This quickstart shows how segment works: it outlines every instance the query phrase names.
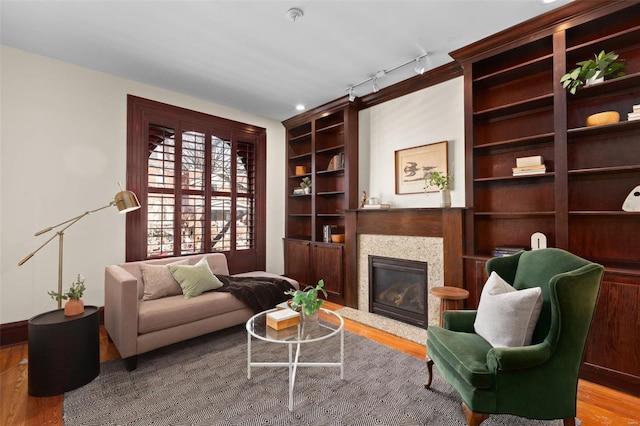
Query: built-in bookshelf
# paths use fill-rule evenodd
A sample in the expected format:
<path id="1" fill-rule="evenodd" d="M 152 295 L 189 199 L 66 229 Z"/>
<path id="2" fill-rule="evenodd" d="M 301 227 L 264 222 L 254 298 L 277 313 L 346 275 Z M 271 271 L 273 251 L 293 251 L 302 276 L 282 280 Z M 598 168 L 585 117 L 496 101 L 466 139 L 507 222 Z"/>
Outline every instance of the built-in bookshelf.
<path id="1" fill-rule="evenodd" d="M 640 184 L 640 121 L 628 121 L 627 116 L 640 101 L 640 2 L 600 2 L 568 5 L 550 16 L 514 29 L 513 34 L 503 33 L 451 53 L 463 65 L 465 82 L 466 196 L 467 211 L 465 219 L 465 286 L 471 292 L 468 307 L 476 307 L 486 278 L 484 264 L 497 247 L 530 247 L 532 234 L 539 231 L 546 236 L 548 246 L 562 248 L 604 265 L 606 271 L 585 355 L 583 377 L 623 390 L 640 393 L 640 354 L 634 348 L 640 347 L 640 336 L 637 331 L 640 289 L 640 213 L 622 211 L 622 204 L 631 190 Z M 616 52 L 625 60 L 627 76 L 582 88 L 574 96 L 561 87 L 560 78 L 580 61 L 591 58 L 602 50 Z M 513 174 L 517 158 L 542 156 L 545 171 L 535 174 Z M 617 111 L 621 118 L 620 123 L 591 127 L 585 125 L 587 116 L 604 111 Z M 564 10 L 577 12 L 562 16 Z"/>
<path id="2" fill-rule="evenodd" d="M 357 158 L 358 152 L 357 129 L 357 110 L 350 105 L 343 102 L 322 107 L 283 122 L 287 131 L 287 197 L 285 217 L 285 274 L 305 284 L 312 284 L 323 278 L 331 300 L 344 304 L 344 243 L 335 243 L 326 239 L 325 226 L 335 233 L 345 234 L 345 210 L 356 207 L 358 202 L 357 185 Z M 300 183 L 305 176 L 311 179 L 312 187 L 308 194 L 300 194 Z"/>

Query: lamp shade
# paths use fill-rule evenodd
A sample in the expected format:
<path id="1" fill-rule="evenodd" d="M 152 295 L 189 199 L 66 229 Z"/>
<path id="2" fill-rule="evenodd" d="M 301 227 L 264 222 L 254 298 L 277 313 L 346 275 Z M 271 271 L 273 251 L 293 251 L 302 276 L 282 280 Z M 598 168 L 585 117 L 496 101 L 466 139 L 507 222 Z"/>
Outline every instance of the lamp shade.
<path id="1" fill-rule="evenodd" d="M 131 191 L 127 190 L 124 190 L 117 193 L 114 198 L 115 204 L 118 209 L 120 213 L 125 213 L 139 209 L 140 205 L 138 200 L 135 194 Z"/>

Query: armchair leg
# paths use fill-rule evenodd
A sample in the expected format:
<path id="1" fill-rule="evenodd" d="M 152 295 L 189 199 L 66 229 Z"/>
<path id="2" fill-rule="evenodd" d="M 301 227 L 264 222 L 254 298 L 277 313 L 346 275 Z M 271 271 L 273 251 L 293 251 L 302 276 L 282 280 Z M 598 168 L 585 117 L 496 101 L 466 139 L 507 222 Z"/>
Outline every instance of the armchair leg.
<path id="1" fill-rule="evenodd" d="M 485 420 L 489 418 L 489 415 L 485 414 L 477 413 L 472 412 L 463 401 L 462 408 L 466 418 L 468 426 L 477 426 L 481 424 Z"/>
<path id="2" fill-rule="evenodd" d="M 136 369 L 137 367 L 137 355 L 133 355 L 135 356 L 128 357 L 123 359 L 124 364 L 127 371 L 132 371 Z"/>
<path id="3" fill-rule="evenodd" d="M 575 418 L 573 417 L 571 418 L 567 418 L 563 419 L 564 426 L 575 426 Z"/>
<path id="4" fill-rule="evenodd" d="M 424 386 L 425 389 L 429 389 L 431 385 L 433 376 L 433 362 L 431 359 L 427 358 L 427 363 L 426 361 L 427 369 L 427 380 Z"/>

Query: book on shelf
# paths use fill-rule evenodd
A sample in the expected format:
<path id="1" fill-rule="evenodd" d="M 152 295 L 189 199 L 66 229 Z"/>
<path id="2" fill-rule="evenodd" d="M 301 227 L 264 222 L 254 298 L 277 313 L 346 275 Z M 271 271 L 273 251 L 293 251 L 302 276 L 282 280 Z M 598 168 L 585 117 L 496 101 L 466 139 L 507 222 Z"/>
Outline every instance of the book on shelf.
<path id="1" fill-rule="evenodd" d="M 390 208 L 390 204 L 365 204 L 363 207 L 363 209 L 368 209 L 366 210 L 372 209 L 370 210 L 381 209 L 388 209 Z"/>
<path id="2" fill-rule="evenodd" d="M 632 112 L 628 113 L 627 118 L 628 116 L 628 121 L 632 121 L 640 119 L 640 109 L 636 110 L 634 105 L 634 112 Z"/>
<path id="3" fill-rule="evenodd" d="M 512 255 L 524 250 L 526 249 L 524 247 L 506 246 L 498 246 L 493 249 L 492 253 L 493 257 L 500 257 Z"/>
<path id="4" fill-rule="evenodd" d="M 527 167 L 532 166 L 539 166 L 544 164 L 544 160 L 542 156 L 529 156 L 527 157 L 520 157 L 516 158 L 516 167 L 519 168 Z"/>
<path id="5" fill-rule="evenodd" d="M 334 170 L 338 170 L 344 168 L 344 153 L 340 153 L 333 156 L 328 165 L 327 170 L 328 171 Z"/>
<path id="6" fill-rule="evenodd" d="M 512 172 L 513 176 L 526 175 L 538 174 L 542 174 L 546 172 L 546 167 L 543 163 L 542 165 L 528 166 L 520 167 L 516 167 L 512 168 Z"/>
<path id="7" fill-rule="evenodd" d="M 305 194 L 305 190 L 302 188 L 295 188 L 293 191 L 293 195 L 303 195 Z"/>

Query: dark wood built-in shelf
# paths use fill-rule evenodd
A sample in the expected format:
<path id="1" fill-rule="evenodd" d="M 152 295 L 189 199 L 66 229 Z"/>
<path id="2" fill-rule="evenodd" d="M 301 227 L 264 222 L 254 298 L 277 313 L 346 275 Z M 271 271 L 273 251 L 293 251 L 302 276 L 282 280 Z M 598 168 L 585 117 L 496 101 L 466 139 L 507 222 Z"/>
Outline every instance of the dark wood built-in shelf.
<path id="1" fill-rule="evenodd" d="M 560 247 L 605 266 L 605 273 L 581 371 L 582 377 L 612 387 L 640 395 L 640 352 L 627 349 L 640 347 L 640 335 L 637 330 L 640 305 L 640 213 L 621 211 L 626 196 L 640 181 L 640 120 L 627 121 L 627 115 L 640 100 L 640 2 L 594 2 L 567 6 L 564 10 L 585 7 L 578 15 L 569 14 L 544 21 L 544 16 L 533 20 L 528 30 L 516 28 L 451 53 L 463 66 L 465 85 L 466 196 L 464 274 L 465 286 L 470 292 L 469 307 L 476 307 L 486 278 L 485 263 L 496 246 L 529 247 L 531 234 L 542 231 L 547 237 L 549 246 Z M 574 96 L 564 90 L 559 82 L 564 74 L 576 67 L 576 63 L 591 58 L 602 50 L 617 52 L 626 64 L 626 76 L 581 88 Z M 548 171 L 544 174 L 511 176 L 517 157 L 543 155 Z M 618 111 L 621 122 L 585 128 L 587 116 L 604 111 Z"/>

